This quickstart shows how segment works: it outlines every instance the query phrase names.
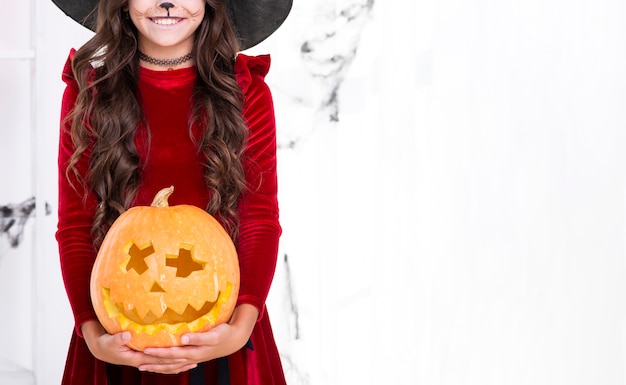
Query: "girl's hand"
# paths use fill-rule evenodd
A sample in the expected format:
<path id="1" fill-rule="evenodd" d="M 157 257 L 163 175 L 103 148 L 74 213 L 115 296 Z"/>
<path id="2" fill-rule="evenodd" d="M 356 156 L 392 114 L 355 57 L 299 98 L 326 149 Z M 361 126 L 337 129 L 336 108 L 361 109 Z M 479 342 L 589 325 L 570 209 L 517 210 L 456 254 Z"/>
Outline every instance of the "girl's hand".
<path id="1" fill-rule="evenodd" d="M 243 304 L 236 307 L 230 322 L 218 326 L 204 333 L 189 333 L 180 338 L 185 346 L 166 348 L 147 348 L 142 352 L 154 359 L 160 360 L 191 368 L 195 367 L 199 363 L 230 355 L 243 347 L 249 339 L 258 317 L 259 313 L 255 306 Z M 164 366 L 153 361 L 141 364 L 138 369 L 149 371 L 163 373 Z"/>
<path id="2" fill-rule="evenodd" d="M 125 345 L 130 339 L 130 332 L 124 332 L 113 335 L 107 333 L 98 321 L 92 319 L 81 326 L 81 330 L 90 351 L 97 359 L 113 364 L 131 366 L 140 368 L 147 365 L 152 368 L 154 372 L 173 374 L 189 370 L 197 366 L 185 360 L 178 358 L 171 359 L 152 356 L 131 349 Z"/>

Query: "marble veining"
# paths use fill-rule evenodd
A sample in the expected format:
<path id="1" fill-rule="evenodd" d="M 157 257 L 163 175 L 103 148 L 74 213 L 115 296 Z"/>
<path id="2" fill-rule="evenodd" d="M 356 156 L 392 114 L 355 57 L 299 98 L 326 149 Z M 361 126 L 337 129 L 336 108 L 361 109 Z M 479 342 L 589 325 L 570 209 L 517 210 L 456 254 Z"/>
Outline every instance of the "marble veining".
<path id="1" fill-rule="evenodd" d="M 279 148 L 293 148 L 297 146 L 299 141 L 306 137 L 317 127 L 338 122 L 340 118 L 340 88 L 351 65 L 357 55 L 359 43 L 364 29 L 371 17 L 375 0 L 343 0 L 335 1 L 326 0 L 316 2 L 316 13 L 314 21 L 302 36 L 299 46 L 301 62 L 307 74 L 307 81 L 311 83 L 309 87 L 301 87 L 298 94 L 291 95 L 290 101 L 294 104 L 304 105 L 317 116 L 310 125 L 303 124 L 284 126 L 279 129 L 293 131 L 286 134 L 287 140 L 279 140 Z M 310 15 L 304 17 L 311 19 Z"/>
<path id="2" fill-rule="evenodd" d="M 285 280 L 286 296 L 289 310 L 289 314 L 290 324 L 289 322 L 291 338 L 295 340 L 300 340 L 300 327 L 298 306 L 296 298 L 293 287 L 293 283 L 290 265 L 289 261 L 288 254 L 284 254 L 283 260 L 285 271 Z"/>
<path id="3" fill-rule="evenodd" d="M 326 113 L 330 121 L 335 122 L 339 120 L 339 112 L 338 91 L 350 66 L 358 51 L 358 46 L 363 28 L 367 21 L 374 4 L 374 0 L 361 0 L 359 1 L 351 1 L 344 5 L 338 10 L 332 10 L 330 15 L 326 18 L 326 22 L 319 23 L 310 33 L 310 37 L 301 45 L 301 56 L 306 68 L 323 84 L 325 91 L 320 102 L 319 109 Z"/>
<path id="4" fill-rule="evenodd" d="M 25 226 L 29 219 L 35 215 L 36 201 L 34 197 L 32 197 L 18 204 L 9 204 L 0 206 L 0 235 L 7 237 L 9 243 L 12 248 L 17 248 L 21 242 Z M 46 215 L 50 214 L 51 210 L 50 206 L 46 202 Z M 2 256 L 0 253 L 0 259 Z"/>

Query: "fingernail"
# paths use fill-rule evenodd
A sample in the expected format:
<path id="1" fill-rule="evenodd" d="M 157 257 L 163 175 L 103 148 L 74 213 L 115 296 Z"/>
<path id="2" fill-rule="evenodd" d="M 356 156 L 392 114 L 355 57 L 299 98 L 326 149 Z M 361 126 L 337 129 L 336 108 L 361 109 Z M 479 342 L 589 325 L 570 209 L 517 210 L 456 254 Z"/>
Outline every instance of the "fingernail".
<path id="1" fill-rule="evenodd" d="M 189 337 L 185 335 L 181 337 L 181 343 L 185 345 L 187 345 L 189 342 Z"/>
<path id="2" fill-rule="evenodd" d="M 122 334 L 122 338 L 124 342 L 126 342 L 130 341 L 131 337 L 130 332 L 125 332 Z"/>

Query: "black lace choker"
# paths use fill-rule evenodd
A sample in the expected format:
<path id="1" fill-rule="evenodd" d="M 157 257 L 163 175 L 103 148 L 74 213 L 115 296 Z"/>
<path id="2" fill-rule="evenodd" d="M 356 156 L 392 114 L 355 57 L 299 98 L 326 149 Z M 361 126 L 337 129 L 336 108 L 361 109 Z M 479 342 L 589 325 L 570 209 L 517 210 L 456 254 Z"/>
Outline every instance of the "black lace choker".
<path id="1" fill-rule="evenodd" d="M 172 68 L 175 66 L 182 64 L 192 59 L 193 57 L 192 53 L 188 53 L 187 55 L 177 58 L 173 59 L 158 59 L 145 55 L 143 52 L 139 51 L 138 52 L 139 59 L 145 62 L 158 66 Z"/>

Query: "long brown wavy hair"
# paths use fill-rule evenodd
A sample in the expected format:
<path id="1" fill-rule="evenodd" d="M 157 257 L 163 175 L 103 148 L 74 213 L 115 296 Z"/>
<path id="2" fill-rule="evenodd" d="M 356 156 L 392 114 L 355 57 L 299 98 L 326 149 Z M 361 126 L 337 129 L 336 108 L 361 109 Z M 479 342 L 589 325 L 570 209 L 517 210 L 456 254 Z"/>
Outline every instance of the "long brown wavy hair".
<path id="1" fill-rule="evenodd" d="M 98 2 L 96 34 L 76 52 L 72 64 L 79 91 L 74 109 L 68 118 L 71 122 L 71 135 L 76 148 L 68 164 L 66 175 L 72 173 L 90 190 L 95 193 L 99 201 L 92 228 L 94 245 L 98 247 L 113 221 L 130 206 L 141 181 L 141 173 L 138 153 L 134 143 L 136 128 L 144 120 L 137 94 L 138 74 L 139 70 L 137 30 L 123 9 L 127 4 L 127 0 L 108 0 Z M 194 89 L 194 104 L 189 124 L 190 137 L 194 123 L 203 128 L 203 136 L 196 141 L 198 148 L 205 156 L 205 181 L 212 194 L 206 210 L 219 218 L 234 240 L 238 235 L 237 201 L 245 186 L 245 177 L 241 161 L 248 133 L 242 113 L 242 94 L 233 72 L 233 62 L 239 49 L 238 39 L 230 22 L 224 0 L 206 0 L 204 19 L 196 31 L 193 51 L 198 74 Z M 79 175 L 76 165 L 85 150 L 91 151 L 87 176 Z"/>

